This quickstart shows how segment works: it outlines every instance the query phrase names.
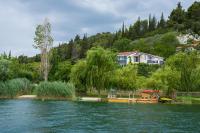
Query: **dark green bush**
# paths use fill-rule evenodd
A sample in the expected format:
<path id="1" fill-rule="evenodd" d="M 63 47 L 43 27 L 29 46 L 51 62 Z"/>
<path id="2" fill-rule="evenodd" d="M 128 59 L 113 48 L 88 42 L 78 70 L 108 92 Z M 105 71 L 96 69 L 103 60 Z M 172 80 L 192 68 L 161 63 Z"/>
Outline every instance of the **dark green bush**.
<path id="1" fill-rule="evenodd" d="M 71 98 L 75 96 L 75 89 L 74 85 L 70 83 L 65 83 L 60 81 L 56 81 L 54 82 L 41 82 L 36 88 L 36 92 L 37 96 L 41 97 L 45 97 L 62 98 Z"/>

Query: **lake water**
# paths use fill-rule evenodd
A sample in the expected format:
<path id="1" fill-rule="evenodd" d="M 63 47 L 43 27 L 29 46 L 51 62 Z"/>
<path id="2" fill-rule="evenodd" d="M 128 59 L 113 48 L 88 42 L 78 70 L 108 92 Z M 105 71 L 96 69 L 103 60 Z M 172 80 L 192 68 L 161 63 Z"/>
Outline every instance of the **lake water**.
<path id="1" fill-rule="evenodd" d="M 28 100 L 0 100 L 0 133 L 35 133 L 61 132 L 72 133 L 130 133 L 138 133 L 173 132 L 183 132 L 187 133 L 191 132 L 200 132 L 200 105 L 164 105 L 160 104 L 156 105 L 146 104 L 124 104 L 102 103 L 86 103 L 80 102 L 58 101 L 50 101 Z"/>

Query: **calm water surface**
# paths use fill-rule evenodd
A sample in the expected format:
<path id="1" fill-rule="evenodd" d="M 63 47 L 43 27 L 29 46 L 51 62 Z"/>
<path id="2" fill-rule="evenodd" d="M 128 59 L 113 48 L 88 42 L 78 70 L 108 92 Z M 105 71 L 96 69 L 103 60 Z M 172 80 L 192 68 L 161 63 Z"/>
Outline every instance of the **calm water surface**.
<path id="1" fill-rule="evenodd" d="M 33 133 L 31 132 L 40 133 L 56 132 L 79 133 L 96 133 L 100 132 L 105 133 L 133 133 L 137 132 L 141 133 L 152 132 L 152 133 L 169 132 L 186 132 L 184 133 L 200 132 L 200 105 L 154 105 L 132 104 L 122 104 L 100 103 L 84 103 L 80 102 L 58 101 L 44 101 L 44 102 L 36 100 L 0 100 L 0 133 Z"/>

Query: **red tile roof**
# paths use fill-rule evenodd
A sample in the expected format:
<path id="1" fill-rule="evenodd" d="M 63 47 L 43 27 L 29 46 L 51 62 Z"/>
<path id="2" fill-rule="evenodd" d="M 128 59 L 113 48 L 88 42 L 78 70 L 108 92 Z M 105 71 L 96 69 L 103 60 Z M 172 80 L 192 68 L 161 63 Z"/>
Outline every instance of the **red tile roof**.
<path id="1" fill-rule="evenodd" d="M 130 51 L 132 52 L 122 52 L 118 53 L 118 55 L 127 56 L 134 54 L 135 55 L 139 55 L 139 52 L 135 51 Z"/>

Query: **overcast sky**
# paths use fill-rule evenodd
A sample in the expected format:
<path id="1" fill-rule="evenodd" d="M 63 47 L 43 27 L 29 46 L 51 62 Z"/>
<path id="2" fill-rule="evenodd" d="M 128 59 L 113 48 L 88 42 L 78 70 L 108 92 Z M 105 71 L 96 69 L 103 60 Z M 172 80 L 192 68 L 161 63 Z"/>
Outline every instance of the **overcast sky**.
<path id="1" fill-rule="evenodd" d="M 162 11 L 166 18 L 172 9 L 176 7 L 178 0 L 0 0 L 0 53 L 6 52 L 8 53 L 11 49 L 12 55 L 19 55 L 23 54 L 26 55 L 31 56 L 39 52 L 32 47 L 35 29 L 38 24 L 42 23 L 45 17 L 48 17 L 52 26 L 52 33 L 54 40 L 54 46 L 56 46 L 59 42 L 63 42 L 67 41 L 72 38 L 77 34 L 82 35 L 87 32 L 89 36 L 100 32 L 113 32 L 119 29 L 123 22 L 127 25 L 133 24 L 139 15 L 142 19 L 147 18 L 150 13 L 159 18 Z M 196 0 L 181 0 L 182 4 L 185 9 L 192 4 Z"/>

